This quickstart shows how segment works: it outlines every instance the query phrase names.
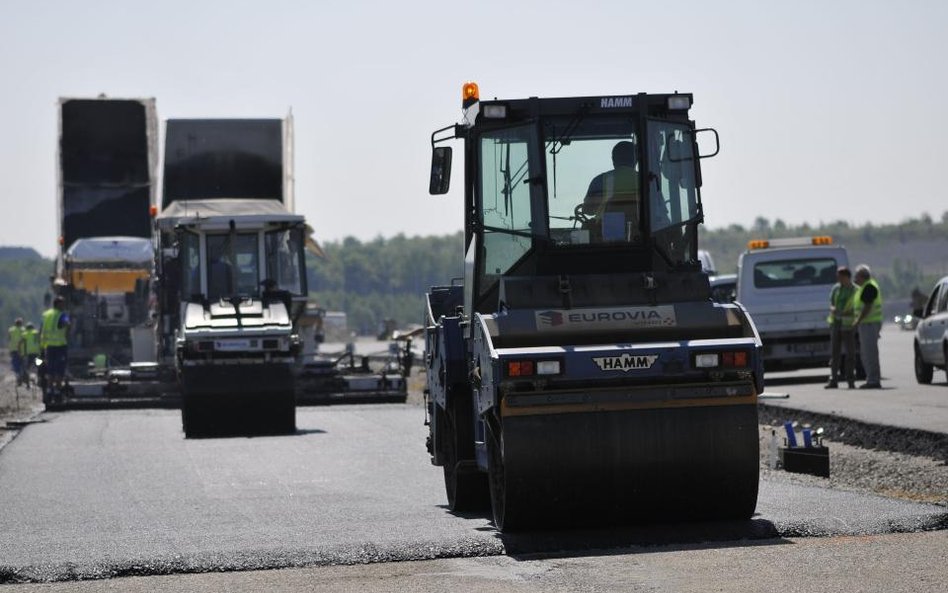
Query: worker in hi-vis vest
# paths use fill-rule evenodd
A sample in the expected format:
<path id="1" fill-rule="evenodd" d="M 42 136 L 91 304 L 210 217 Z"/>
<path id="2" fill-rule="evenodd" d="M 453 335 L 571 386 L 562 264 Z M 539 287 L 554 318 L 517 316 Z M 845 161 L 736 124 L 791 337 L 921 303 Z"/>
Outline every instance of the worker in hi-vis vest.
<path id="1" fill-rule="evenodd" d="M 613 170 L 598 175 L 591 181 L 582 205 L 582 212 L 598 223 L 594 228 L 594 240 L 611 241 L 637 241 L 641 239 L 641 196 L 639 184 L 639 174 L 636 168 L 636 145 L 630 141 L 620 141 L 612 149 Z"/>
<path id="2" fill-rule="evenodd" d="M 831 328 L 831 378 L 825 388 L 833 389 L 838 387 L 841 355 L 845 348 L 845 369 L 844 376 L 850 389 L 855 387 L 855 358 L 856 354 L 854 321 L 855 317 L 854 298 L 857 289 L 852 280 L 852 274 L 848 267 L 842 266 L 837 269 L 837 282 L 833 287 L 830 294 L 830 312 L 827 320 Z"/>
<path id="3" fill-rule="evenodd" d="M 871 276 L 870 268 L 863 263 L 857 267 L 854 278 L 855 283 L 858 287 L 853 298 L 856 317 L 853 323 L 858 330 L 861 359 L 866 373 L 866 383 L 860 386 L 860 389 L 881 389 L 881 375 L 878 345 L 883 317 L 882 308 L 882 295 L 878 284 Z"/>
<path id="4" fill-rule="evenodd" d="M 40 334 L 32 322 L 27 322 L 23 331 L 18 345 L 18 349 L 21 359 L 21 376 L 25 379 L 34 366 L 37 358 L 41 356 L 40 339 Z"/>
<path id="5" fill-rule="evenodd" d="M 8 330 L 8 347 L 10 354 L 12 370 L 19 384 L 19 379 L 21 375 L 22 358 L 19 352 L 18 346 L 22 338 L 23 328 L 23 322 L 22 318 L 16 318 L 14 324 Z"/>
<path id="6" fill-rule="evenodd" d="M 44 354 L 43 358 L 46 369 L 47 383 L 47 389 L 44 395 L 44 403 L 49 403 L 49 399 L 54 398 L 61 399 L 62 395 L 61 390 L 65 376 L 67 360 L 67 335 L 70 322 L 69 317 L 65 310 L 65 299 L 61 296 L 56 296 L 53 301 L 52 307 L 43 313 L 41 329 L 40 344 Z"/>

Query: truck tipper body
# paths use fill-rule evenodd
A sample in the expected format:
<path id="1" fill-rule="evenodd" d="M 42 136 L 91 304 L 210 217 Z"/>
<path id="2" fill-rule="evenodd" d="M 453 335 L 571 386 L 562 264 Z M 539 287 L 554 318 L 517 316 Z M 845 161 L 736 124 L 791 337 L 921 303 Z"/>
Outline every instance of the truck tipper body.
<path id="1" fill-rule="evenodd" d="M 92 372 L 104 372 L 106 367 L 126 365 L 132 361 L 132 332 L 150 323 L 151 278 L 153 270 L 152 225 L 151 210 L 156 201 L 157 119 L 154 99 L 116 99 L 101 97 L 93 99 L 63 98 L 59 100 L 58 184 L 59 242 L 55 288 L 64 296 L 72 321 L 69 332 L 69 363 L 71 375 L 76 378 L 88 376 Z"/>

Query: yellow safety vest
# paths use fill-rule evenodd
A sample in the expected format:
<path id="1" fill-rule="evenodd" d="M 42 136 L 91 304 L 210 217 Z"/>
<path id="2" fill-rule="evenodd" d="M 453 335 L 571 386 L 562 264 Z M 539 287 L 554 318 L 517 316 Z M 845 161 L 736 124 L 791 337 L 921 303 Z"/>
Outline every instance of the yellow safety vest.
<path id="1" fill-rule="evenodd" d="M 51 346 L 55 347 L 67 345 L 67 327 L 58 327 L 58 323 L 61 316 L 62 312 L 55 308 L 52 308 L 43 313 L 41 343 L 42 349 Z"/>
<path id="2" fill-rule="evenodd" d="M 830 313 L 827 318 L 828 323 L 832 324 L 838 320 L 845 326 L 850 326 L 855 318 L 855 314 L 853 297 L 857 289 L 855 285 L 845 287 L 838 283 L 832 289 L 830 297 L 830 302 L 835 308 L 835 313 Z"/>
<path id="3" fill-rule="evenodd" d="M 8 329 L 9 337 L 8 347 L 10 351 L 15 351 L 22 337 L 23 328 L 13 325 Z"/>
<path id="4" fill-rule="evenodd" d="M 883 319 L 882 304 L 882 297 L 880 288 L 874 279 L 870 278 L 859 287 L 856 290 L 853 297 L 853 302 L 855 311 L 860 312 L 864 306 L 861 297 L 864 288 L 869 285 L 874 286 L 877 292 L 877 296 L 871 305 L 870 311 L 863 320 L 865 323 L 872 323 L 874 322 L 881 323 Z"/>
<path id="5" fill-rule="evenodd" d="M 623 208 L 632 211 L 637 220 L 640 197 L 638 182 L 638 174 L 633 167 L 621 166 L 603 175 L 602 200 L 597 210 L 597 215 L 601 215 L 610 206 Z"/>
<path id="6" fill-rule="evenodd" d="M 39 332 L 35 329 L 28 329 L 23 332 L 21 344 L 21 354 L 24 354 L 28 356 L 33 355 L 38 355 L 41 351 L 39 339 Z"/>

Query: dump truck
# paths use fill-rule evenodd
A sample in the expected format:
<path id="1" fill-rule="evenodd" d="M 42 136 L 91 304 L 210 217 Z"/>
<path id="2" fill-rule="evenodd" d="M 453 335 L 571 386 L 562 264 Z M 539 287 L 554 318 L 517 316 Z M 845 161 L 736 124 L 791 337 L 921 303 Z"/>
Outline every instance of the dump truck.
<path id="1" fill-rule="evenodd" d="M 480 101 L 477 84 L 467 83 L 462 91 L 462 121 L 433 132 L 429 193 L 444 194 L 450 189 L 453 138 L 463 142 L 465 246 L 462 281 L 431 288 L 426 297 L 425 340 L 427 446 L 433 465 L 442 466 L 448 505 L 454 512 L 490 507 L 496 527 L 502 531 L 662 519 L 750 518 L 755 509 L 758 487 L 758 434 L 757 397 L 763 388 L 761 343 L 752 320 L 738 303 L 714 303 L 698 257 L 698 228 L 703 220 L 700 159 L 718 154 L 718 135 L 713 129 L 697 129 L 690 117 L 692 94 L 643 94 Z"/>
<path id="2" fill-rule="evenodd" d="M 133 357 L 133 334 L 142 331 L 151 321 L 151 282 L 154 266 L 151 211 L 156 199 L 157 119 L 154 99 L 118 99 L 101 96 L 97 98 L 61 98 L 58 105 L 59 123 L 57 204 L 59 216 L 59 248 L 53 289 L 65 297 L 72 322 L 69 332 L 69 367 L 72 378 L 80 379 L 104 373 L 111 367 L 128 365 Z"/>

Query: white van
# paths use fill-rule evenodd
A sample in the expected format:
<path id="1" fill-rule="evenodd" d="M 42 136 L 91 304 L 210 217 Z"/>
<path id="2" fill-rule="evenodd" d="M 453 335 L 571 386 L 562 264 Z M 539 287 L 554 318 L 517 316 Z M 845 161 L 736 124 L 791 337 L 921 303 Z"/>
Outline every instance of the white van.
<path id="1" fill-rule="evenodd" d="M 850 265 L 845 247 L 833 245 L 831 237 L 807 237 L 803 238 L 762 240 L 749 241 L 748 250 L 739 257 L 736 297 L 751 315 L 763 343 L 764 362 L 766 370 L 787 370 L 828 366 L 831 357 L 830 328 L 827 322 L 830 293 L 834 284 L 838 267 Z"/>

